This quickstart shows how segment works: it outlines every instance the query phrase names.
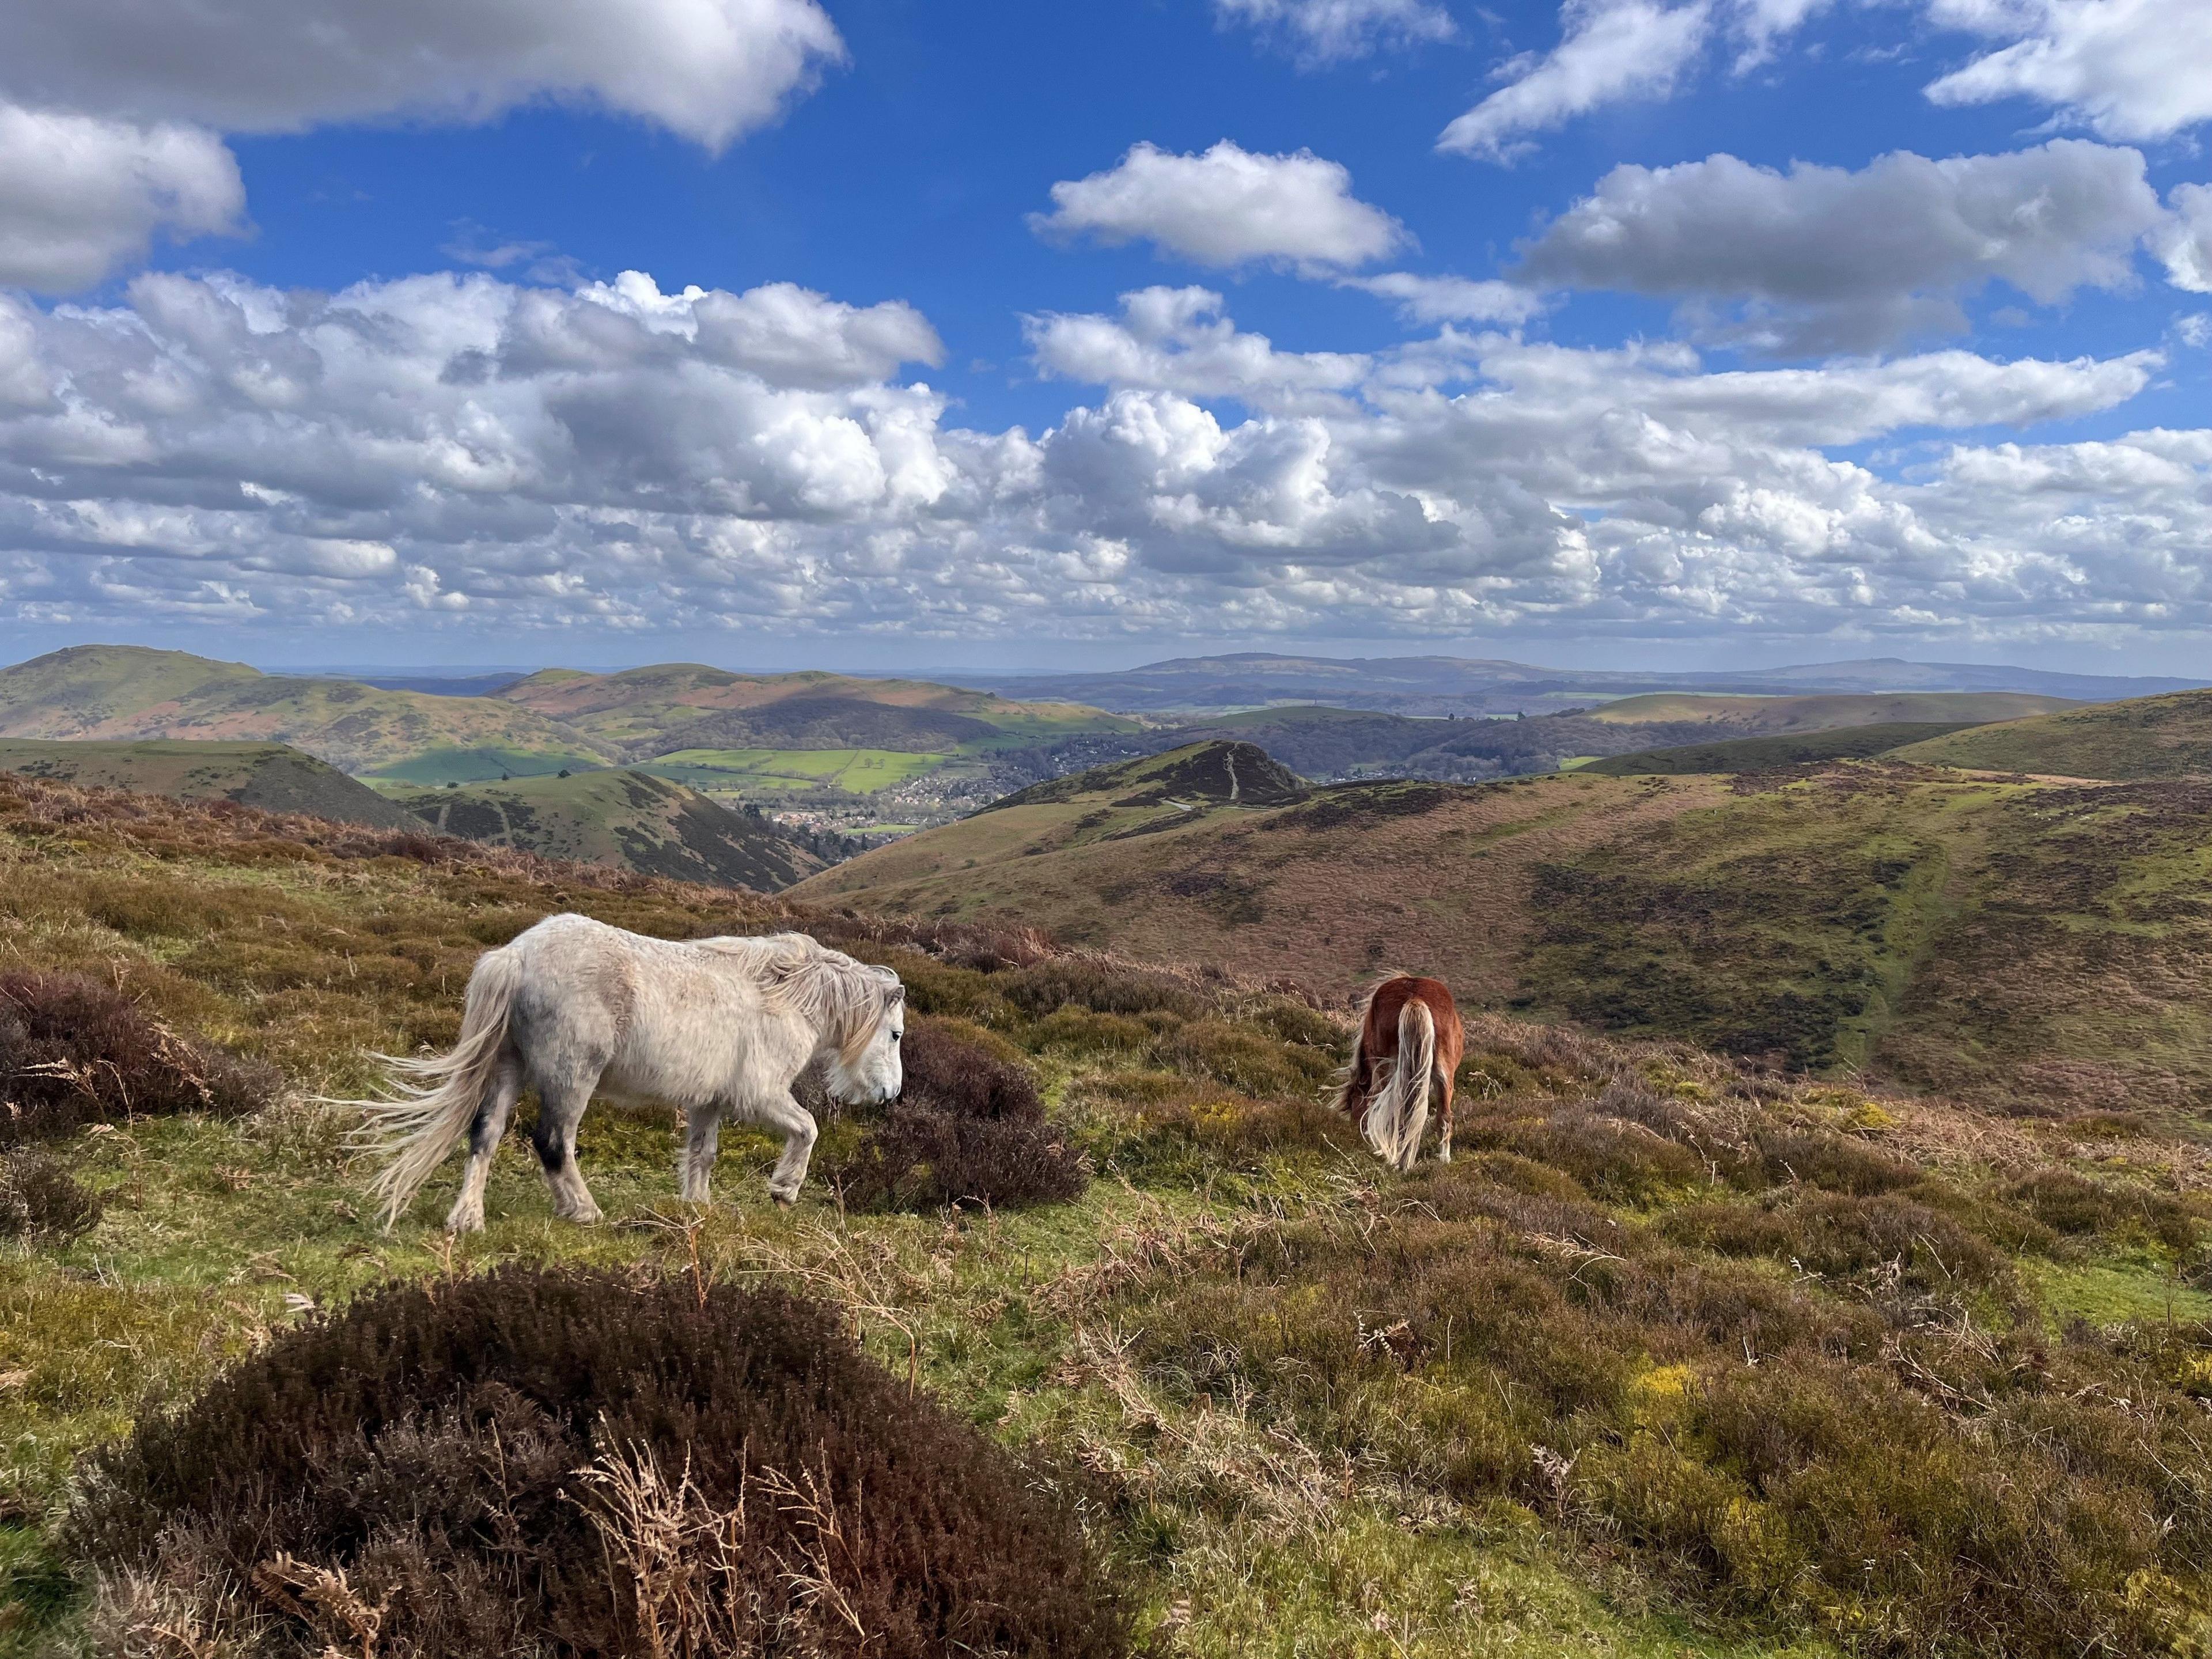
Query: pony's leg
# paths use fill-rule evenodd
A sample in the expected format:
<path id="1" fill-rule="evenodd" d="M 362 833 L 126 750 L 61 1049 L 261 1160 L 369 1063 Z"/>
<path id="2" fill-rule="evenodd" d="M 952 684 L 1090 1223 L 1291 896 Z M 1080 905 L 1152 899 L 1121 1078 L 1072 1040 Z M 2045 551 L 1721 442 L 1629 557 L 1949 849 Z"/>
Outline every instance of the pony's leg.
<path id="1" fill-rule="evenodd" d="M 709 1202 L 709 1177 L 716 1157 L 722 1106 L 718 1101 L 695 1107 L 687 1115 L 687 1133 L 680 1174 L 680 1196 L 684 1202 L 703 1204 Z"/>
<path id="2" fill-rule="evenodd" d="M 600 1066 L 576 1067 L 558 1080 L 539 1079 L 540 1108 L 532 1138 L 551 1194 L 556 1215 L 583 1224 L 598 1222 L 602 1216 L 578 1169 L 574 1154 L 577 1126 L 597 1085 Z"/>
<path id="3" fill-rule="evenodd" d="M 815 1118 L 786 1090 L 767 1097 L 748 1116 L 772 1133 L 781 1131 L 785 1136 L 785 1149 L 769 1179 L 770 1196 L 781 1205 L 794 1205 L 805 1179 L 818 1132 Z"/>
<path id="4" fill-rule="evenodd" d="M 484 1224 L 483 1193 L 491 1164 L 521 1088 L 521 1070 L 519 1060 L 511 1054 L 502 1057 L 470 1128 L 470 1155 L 459 1194 L 447 1219 L 447 1231 L 459 1233 L 482 1230 Z"/>
<path id="5" fill-rule="evenodd" d="M 1452 1081 L 1449 1078 L 1441 1078 L 1440 1082 L 1440 1104 L 1439 1114 L 1440 1129 L 1437 1158 L 1440 1163 L 1449 1164 L 1452 1160 L 1453 1118 L 1454 1097 Z"/>

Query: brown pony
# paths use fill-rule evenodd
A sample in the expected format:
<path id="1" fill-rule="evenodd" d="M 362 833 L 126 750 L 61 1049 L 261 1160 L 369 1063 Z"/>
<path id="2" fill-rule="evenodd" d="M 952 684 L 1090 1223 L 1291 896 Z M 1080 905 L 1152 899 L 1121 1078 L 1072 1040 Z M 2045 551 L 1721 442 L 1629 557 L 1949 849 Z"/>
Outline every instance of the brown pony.
<path id="1" fill-rule="evenodd" d="M 1365 1138 L 1385 1162 L 1401 1171 L 1410 1170 L 1416 1160 L 1430 1113 L 1431 1085 L 1440 1093 L 1438 1160 L 1450 1162 L 1454 1079 L 1465 1048 L 1462 1024 L 1447 987 L 1437 980 L 1401 974 L 1384 979 L 1369 995 L 1363 1009 L 1358 1038 L 1334 1104 L 1359 1122 Z"/>

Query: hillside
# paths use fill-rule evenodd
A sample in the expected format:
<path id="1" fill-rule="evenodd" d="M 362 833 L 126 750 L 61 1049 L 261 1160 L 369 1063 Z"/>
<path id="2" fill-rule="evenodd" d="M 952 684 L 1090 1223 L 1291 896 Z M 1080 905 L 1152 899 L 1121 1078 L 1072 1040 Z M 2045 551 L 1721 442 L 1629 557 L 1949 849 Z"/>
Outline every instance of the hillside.
<path id="1" fill-rule="evenodd" d="M 1927 764 L 2054 776 L 2124 781 L 2168 779 L 2212 775 L 2212 693 L 2194 691 L 2075 709 L 1952 734 L 1899 751 L 1898 758 Z"/>
<path id="2" fill-rule="evenodd" d="M 2055 714 L 2075 706 L 2065 698 L 2017 693 L 1960 693 L 1793 696 L 1754 697 L 1657 693 L 1620 699 L 1586 711 L 1589 718 L 1601 723 L 1650 726 L 1710 725 L 1731 738 L 1792 735 L 1852 726 L 1911 723 L 1942 724 L 1955 727 Z"/>
<path id="3" fill-rule="evenodd" d="M 1140 733 L 1064 743 L 1055 751 L 1076 769 L 1109 758 L 1107 751 L 1159 750 L 1200 740 L 1226 739 L 1254 742 L 1303 776 L 1330 781 L 1398 776 L 1465 782 L 1548 771 L 1592 757 L 1679 749 L 1685 745 L 1865 726 L 1872 722 L 1917 724 L 1880 745 L 1845 739 L 1833 750 L 1838 755 L 1869 753 L 1974 723 L 2071 707 L 2054 698 L 2004 694 L 1918 694 L 1881 696 L 1714 696 L 1667 693 L 1631 697 L 1591 708 L 1513 719 L 1418 717 L 1315 705 L 1288 705 L 1190 718 Z"/>
<path id="4" fill-rule="evenodd" d="M 1913 663 L 1891 659 L 1742 671 L 1668 672 L 1561 669 L 1504 660 L 1429 656 L 1339 659 L 1280 653 L 1236 653 L 1170 660 L 1115 672 L 977 677 L 976 681 L 1013 696 L 1071 700 L 1123 713 L 1188 714 L 1313 703 L 1417 716 L 1532 714 L 1645 693 L 1674 692 L 1751 696 L 1837 693 L 1881 696 L 1901 692 L 2027 693 L 2053 698 L 2103 701 L 2181 690 L 2193 683 L 2179 679 L 2081 675 L 2014 666 Z"/>
<path id="5" fill-rule="evenodd" d="M 630 760 L 651 759 L 676 750 L 703 748 L 952 750 L 966 745 L 1004 745 L 1086 731 L 1133 729 L 1133 723 L 1071 704 L 1023 704 L 988 693 L 917 681 L 871 679 L 821 672 L 752 676 L 696 665 L 665 665 L 600 675 L 557 670 L 531 676 L 502 689 L 498 697 L 569 725 L 619 749 Z"/>
<path id="6" fill-rule="evenodd" d="M 599 764 L 612 757 L 591 740 L 527 708 L 495 700 L 383 690 L 351 682 L 266 675 L 245 665 L 132 647 L 76 647 L 0 671 L 0 737 L 96 740 L 160 738 L 277 742 L 293 745 L 349 774 L 365 772 L 441 750 L 473 749 L 502 752 L 550 770 L 563 765 Z"/>
<path id="7" fill-rule="evenodd" d="M 1573 769 L 1596 775 L 1622 776 L 1653 774 L 1767 772 L 1840 760 L 1869 758 L 1963 729 L 1950 724 L 1915 722 L 1847 726 L 1795 735 L 1746 738 L 1632 752 L 1593 759 Z"/>
<path id="8" fill-rule="evenodd" d="M 1011 805 L 872 851 L 802 884 L 800 896 L 930 917 L 1024 921 L 1069 939 L 1160 962 L 1195 961 L 1304 981 L 1340 995 L 1389 965 L 1438 972 L 1471 1004 L 1548 1011 L 1623 1032 L 1681 1037 L 1818 1070 L 1842 1067 L 2026 1110 L 2075 1109 L 2100 1101 L 2166 1112 L 2212 1110 L 2212 909 L 2199 874 L 2212 854 L 2212 799 L 2194 781 L 2094 788 L 1975 781 L 1937 770 L 1845 763 L 1760 780 L 1708 775 L 1616 777 L 1575 772 L 1474 787 L 1423 782 L 1334 786 L 1272 808 L 1117 807 L 1110 790 L 1066 779 L 1054 799 Z"/>
<path id="9" fill-rule="evenodd" d="M 152 793 L 189 800 L 221 799 L 276 812 L 292 812 L 388 829 L 420 828 L 420 822 L 403 808 L 318 759 L 281 744 L 176 741 L 104 742 L 0 739 L 0 769 L 45 780 Z"/>
<path id="10" fill-rule="evenodd" d="M 2204 1148 L 2109 1111 L 2041 1128 L 1925 1100 L 1778 1080 L 1683 1047 L 1630 1047 L 1493 1016 L 1472 1020 L 1454 1164 L 1390 1177 L 1311 1101 L 1341 1050 L 1343 1023 L 1238 975 L 1146 972 L 1016 937 L 901 923 L 423 838 L 0 778 L 0 908 L 15 970 L 80 973 L 183 1042 L 234 1043 L 283 1085 L 264 1104 L 115 1111 L 41 1149 L 90 1201 L 70 1234 L 24 1237 L 0 1282 L 0 1641 L 10 1654 L 210 1652 L 207 1631 L 82 1556 L 76 1460 L 384 1285 L 454 1287 L 509 1261 L 672 1279 L 690 1308 L 723 1282 L 824 1300 L 896 1383 L 1020 1450 L 1035 1491 L 1064 1498 L 1135 1614 L 1134 1650 L 1222 1656 L 1340 1652 L 1360 1659 L 1798 1659 L 1842 1650 L 1878 1659 L 2058 1659 L 2086 1650 L 2146 1659 L 2197 1639 L 2212 1542 L 2202 1427 L 2212 1302 L 2200 1288 Z M 676 1201 L 667 1114 L 594 1106 L 578 1151 L 608 1225 L 555 1221 L 526 1146 L 494 1161 L 486 1232 L 454 1243 L 434 1227 L 456 1164 L 388 1235 L 370 1222 L 342 1119 L 306 1098 L 364 1086 L 367 1049 L 406 1054 L 453 1040 L 459 988 L 481 951 L 555 909 L 579 909 L 665 939 L 799 927 L 898 970 L 909 989 L 910 1037 L 1027 1076 L 1091 1166 L 1086 1189 L 1036 1206 L 890 1212 L 846 1204 L 830 1182 L 884 1120 L 847 1114 L 829 1123 L 795 1212 L 764 1194 L 775 1142 L 729 1128 L 711 1208 Z M 398 1500 L 471 1537 L 470 1493 L 544 1472 L 529 1401 L 494 1389 L 386 1437 L 412 1459 Z M 288 1560 L 236 1589 L 244 1620 L 289 1638 L 275 1652 L 322 1653 L 384 1561 L 374 1541 L 325 1580 Z M 1554 781 L 1441 794 L 1595 802 L 1603 781 Z"/>
<path id="11" fill-rule="evenodd" d="M 719 803 L 679 783 L 629 770 L 604 769 L 578 774 L 395 794 L 393 799 L 440 832 L 556 859 L 588 861 L 672 879 L 774 892 L 823 869 L 825 859 L 773 823 Z"/>

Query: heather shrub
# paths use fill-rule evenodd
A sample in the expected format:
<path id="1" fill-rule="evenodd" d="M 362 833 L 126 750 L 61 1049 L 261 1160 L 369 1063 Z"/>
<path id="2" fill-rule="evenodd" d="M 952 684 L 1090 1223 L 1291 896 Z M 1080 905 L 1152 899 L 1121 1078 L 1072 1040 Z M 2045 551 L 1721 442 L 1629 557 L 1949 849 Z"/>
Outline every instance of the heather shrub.
<path id="1" fill-rule="evenodd" d="M 1805 1271 L 1835 1279 L 1871 1275 L 1927 1293 L 2000 1285 L 2008 1279 L 2011 1269 L 2003 1255 L 1950 1217 L 1917 1202 L 1892 1195 L 1866 1198 L 1815 1191 L 1757 1204 L 1712 1203 L 1686 1206 L 1666 1216 L 1662 1227 L 1669 1237 L 1733 1256 L 1763 1255 L 1796 1263 Z"/>
<path id="2" fill-rule="evenodd" d="M 1904 1659 L 2170 1654 L 2203 1650 L 2212 1522 L 2200 1406 L 2173 1380 L 2204 1374 L 2203 1328 L 2081 1333 L 2055 1346 L 2035 1320 L 2011 1320 L 1985 1293 L 2004 1282 L 2002 1260 L 1942 1213 L 1900 1197 L 1793 1188 L 1768 1203 L 1705 1203 L 1649 1221 L 1614 1217 L 1559 1188 L 1557 1170 L 1495 1151 L 1413 1175 L 1381 1209 L 1277 1226 L 1219 1267 L 1179 1267 L 1115 1306 L 1153 1384 L 1170 1395 L 1231 1396 L 1255 1422 L 1363 1469 L 1467 1502 L 1505 1495 L 1720 1613 L 1775 1634 Z M 1781 1273 L 1738 1255 L 1797 1259 L 1802 1273 Z M 1915 1289 L 1966 1291 L 1947 1313 Z"/>
<path id="3" fill-rule="evenodd" d="M 1006 1452 L 868 1360 L 826 1310 L 772 1291 L 510 1266 L 483 1277 L 380 1290 L 337 1315 L 286 1332 L 178 1411 L 144 1415 L 128 1442 L 93 1455 L 69 1528 L 75 1547 L 103 1568 L 106 1606 L 95 1621 L 111 1650 L 319 1655 L 330 1650 L 442 1659 L 516 1654 L 697 1656 L 762 1653 L 915 1659 L 963 1652 L 1103 1658 L 1127 1650 L 1127 1621 L 1071 1520 L 1040 1499 Z"/>
<path id="4" fill-rule="evenodd" d="M 1223 1020 L 1201 1018 L 1163 1033 L 1152 1046 L 1156 1059 L 1188 1073 L 1206 1077 L 1257 1097 L 1310 1097 L 1324 1087 L 1334 1073 L 1335 1063 L 1329 1054 L 1306 1046 L 1285 1043 Z"/>
<path id="5" fill-rule="evenodd" d="M 1166 974 L 1079 956 L 1051 958 L 995 977 L 994 988 L 1018 1007 L 1033 1017 L 1048 1014 L 1069 1003 L 1100 1013 L 1131 1015 L 1161 1010 L 1194 1019 L 1205 1012 L 1204 998 L 1180 981 Z"/>
<path id="6" fill-rule="evenodd" d="M 905 1093 L 881 1120 L 867 1127 L 851 1155 L 824 1164 L 823 1174 L 847 1206 L 860 1209 L 934 1209 L 962 1202 L 1011 1209 L 1079 1197 L 1089 1182 L 1088 1166 L 1066 1129 L 1048 1121 L 1030 1074 L 980 1033 L 963 1032 L 951 1022 L 916 1019 L 908 1025 L 904 1041 Z"/>
<path id="7" fill-rule="evenodd" d="M 2195 1250 L 2199 1236 L 2196 1221 L 2180 1204 L 2161 1194 L 2108 1186 L 2063 1170 L 2045 1170 L 2019 1180 L 2007 1189 L 2006 1198 L 2046 1226 L 2068 1236 L 2098 1235 L 2114 1238 L 2136 1234 L 2180 1253 Z"/>
<path id="8" fill-rule="evenodd" d="M 976 1119 L 1039 1118 L 1043 1111 L 1034 1082 L 1026 1070 L 993 1045 L 985 1033 L 960 1030 L 947 1022 L 916 1018 L 908 1024 L 902 1043 L 905 1094 L 936 1109 Z"/>
<path id="9" fill-rule="evenodd" d="M 963 1202 L 1008 1210 L 1080 1197 L 1090 1179 L 1084 1158 L 1063 1128 L 1041 1119 L 975 1119 L 922 1106 L 900 1103 L 864 1136 L 853 1156 L 824 1168 L 823 1176 L 848 1207 L 864 1210 L 933 1210 Z"/>
<path id="10" fill-rule="evenodd" d="M 100 1200 L 81 1185 L 58 1160 L 40 1152 L 18 1150 L 0 1161 L 0 1237 L 57 1243 L 70 1242 L 96 1224 L 104 1212 Z"/>
<path id="11" fill-rule="evenodd" d="M 0 1146 L 65 1137 L 88 1124 L 184 1112 L 243 1115 L 275 1098 L 282 1080 L 273 1068 L 184 1037 L 113 988 L 74 975 L 15 972 L 0 975 L 0 1088 L 6 1090 L 6 1111 L 0 1115 Z"/>
<path id="12" fill-rule="evenodd" d="M 1799 1182 L 1856 1196 L 1871 1196 L 1911 1188 L 1922 1179 L 1923 1172 L 1917 1167 L 1850 1138 L 1826 1132 L 1765 1129 L 1753 1136 L 1767 1182 Z"/>
<path id="13" fill-rule="evenodd" d="M 1592 1196 L 1613 1203 L 1642 1205 L 1708 1181 L 1708 1165 L 1697 1154 L 1639 1122 L 1579 1105 L 1566 1105 L 1536 1118 L 1479 1112 L 1460 1114 L 1455 1136 L 1472 1149 L 1509 1152 L 1565 1173 Z"/>

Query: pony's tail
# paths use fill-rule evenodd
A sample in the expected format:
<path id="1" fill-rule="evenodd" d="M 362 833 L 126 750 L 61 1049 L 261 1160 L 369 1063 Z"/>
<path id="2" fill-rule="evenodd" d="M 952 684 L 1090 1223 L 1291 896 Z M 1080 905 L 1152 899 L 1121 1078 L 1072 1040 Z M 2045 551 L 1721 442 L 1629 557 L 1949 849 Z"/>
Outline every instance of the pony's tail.
<path id="1" fill-rule="evenodd" d="M 520 983 L 521 963 L 517 954 L 502 946 L 483 954 L 469 977 L 460 1036 L 454 1048 L 442 1055 L 423 1058 L 374 1054 L 387 1072 L 387 1092 L 379 1097 L 325 1103 L 363 1112 L 368 1121 L 355 1133 L 354 1142 L 386 1159 L 369 1186 L 383 1211 L 383 1224 L 388 1231 L 452 1149 L 470 1128 L 490 1087 L 505 1045 L 512 1007 Z"/>
<path id="2" fill-rule="evenodd" d="M 1387 1164 L 1402 1172 L 1413 1169 L 1428 1120 L 1431 1079 L 1436 1066 L 1436 1030 L 1432 1014 L 1425 1003 L 1415 997 L 1404 1005 L 1399 1016 L 1396 1054 L 1387 1078 L 1374 1093 L 1363 1127 L 1366 1139 Z"/>

